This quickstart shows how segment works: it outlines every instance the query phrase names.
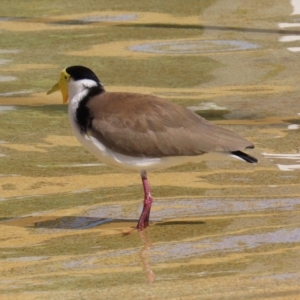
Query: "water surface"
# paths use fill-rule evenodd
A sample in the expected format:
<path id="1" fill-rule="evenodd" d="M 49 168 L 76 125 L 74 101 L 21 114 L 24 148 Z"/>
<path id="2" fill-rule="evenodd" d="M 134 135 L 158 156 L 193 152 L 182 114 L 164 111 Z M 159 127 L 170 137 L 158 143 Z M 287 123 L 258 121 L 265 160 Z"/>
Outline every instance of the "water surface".
<path id="1" fill-rule="evenodd" d="M 88 1 L 58 2 L 41 1 L 37 7 L 25 1 L 16 6 L 10 1 L 2 2 L 0 68 L 0 299 L 232 299 L 296 299 L 299 295 L 300 225 L 299 86 L 298 78 L 300 23 L 300 2 L 296 0 L 237 1 L 205 0 L 175 1 L 171 4 L 160 1 Z M 127 91 L 153 94 L 190 108 L 215 123 L 235 131 L 255 143 L 256 149 L 248 151 L 260 160 L 256 166 L 234 161 L 213 161 L 181 166 L 149 175 L 154 201 L 150 227 L 142 233 L 133 230 L 142 207 L 142 188 L 139 175 L 134 173 L 122 173 L 98 161 L 81 147 L 73 136 L 67 117 L 67 107 L 63 105 L 59 93 L 46 96 L 46 92 L 57 80 L 60 70 L 72 64 L 86 65 L 97 73 L 108 91 Z"/>

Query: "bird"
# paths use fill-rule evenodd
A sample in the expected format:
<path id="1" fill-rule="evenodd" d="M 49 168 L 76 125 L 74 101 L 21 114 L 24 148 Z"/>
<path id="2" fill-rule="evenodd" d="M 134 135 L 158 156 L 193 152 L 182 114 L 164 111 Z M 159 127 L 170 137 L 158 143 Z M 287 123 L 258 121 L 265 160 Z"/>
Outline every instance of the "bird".
<path id="1" fill-rule="evenodd" d="M 217 159 L 236 158 L 248 163 L 258 163 L 257 159 L 242 151 L 246 149 L 254 149 L 254 144 L 241 136 L 227 129 L 208 121 L 199 115 L 186 108 L 157 96 L 146 94 L 122 92 L 107 92 L 101 82 L 93 71 L 85 66 L 73 65 L 61 70 L 59 81 L 46 94 L 50 94 L 60 90 L 63 98 L 63 103 L 68 103 L 68 116 L 74 133 L 79 143 L 101 161 L 106 164 L 122 170 L 138 171 L 141 177 L 144 193 L 143 208 L 136 227 L 137 230 L 142 230 L 149 226 L 150 212 L 153 199 L 148 181 L 147 172 L 159 170 L 187 163 L 194 163 L 209 159 Z"/>

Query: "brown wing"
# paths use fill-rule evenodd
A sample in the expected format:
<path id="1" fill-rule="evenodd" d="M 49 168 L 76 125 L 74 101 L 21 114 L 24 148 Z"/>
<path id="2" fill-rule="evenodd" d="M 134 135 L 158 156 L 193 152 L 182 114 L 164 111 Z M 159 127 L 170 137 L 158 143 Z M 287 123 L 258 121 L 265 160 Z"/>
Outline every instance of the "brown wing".
<path id="1" fill-rule="evenodd" d="M 121 154 L 139 157 L 189 156 L 194 155 L 200 155 L 208 152 L 215 151 L 223 152 L 240 150 L 246 148 L 253 148 L 253 144 L 236 134 L 228 130 L 213 124 L 185 108 L 157 97 L 149 95 L 126 93 L 105 93 L 105 92 L 89 100 L 86 106 L 88 107 L 92 118 L 89 128 L 89 133 L 98 139 L 106 146 Z"/>

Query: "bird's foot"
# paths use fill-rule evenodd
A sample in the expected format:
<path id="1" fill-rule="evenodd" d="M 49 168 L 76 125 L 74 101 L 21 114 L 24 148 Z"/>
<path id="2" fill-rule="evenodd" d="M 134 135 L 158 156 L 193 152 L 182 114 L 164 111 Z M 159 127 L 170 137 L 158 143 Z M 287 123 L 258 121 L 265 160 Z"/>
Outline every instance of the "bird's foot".
<path id="1" fill-rule="evenodd" d="M 139 221 L 137 225 L 136 229 L 140 231 L 144 230 L 145 228 L 149 226 L 149 222 L 141 222 Z"/>

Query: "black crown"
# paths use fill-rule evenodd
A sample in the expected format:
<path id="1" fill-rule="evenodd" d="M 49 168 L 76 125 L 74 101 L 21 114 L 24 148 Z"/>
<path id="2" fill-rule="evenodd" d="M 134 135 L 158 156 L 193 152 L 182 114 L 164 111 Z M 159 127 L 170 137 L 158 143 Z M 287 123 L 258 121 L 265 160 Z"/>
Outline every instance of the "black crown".
<path id="1" fill-rule="evenodd" d="M 100 81 L 93 71 L 86 67 L 78 65 L 79 66 L 71 66 L 66 68 L 66 71 L 75 81 L 84 79 L 88 79 L 96 81 L 99 85 L 100 83 Z"/>

